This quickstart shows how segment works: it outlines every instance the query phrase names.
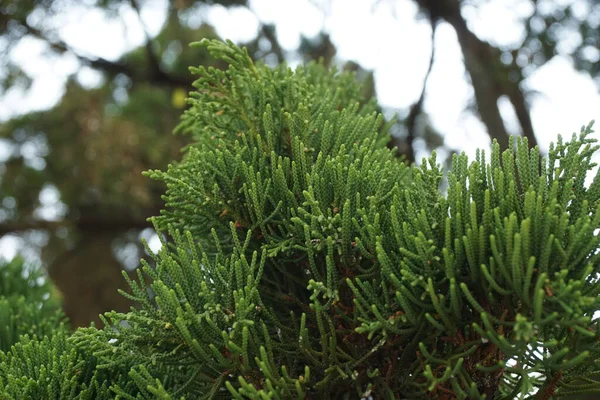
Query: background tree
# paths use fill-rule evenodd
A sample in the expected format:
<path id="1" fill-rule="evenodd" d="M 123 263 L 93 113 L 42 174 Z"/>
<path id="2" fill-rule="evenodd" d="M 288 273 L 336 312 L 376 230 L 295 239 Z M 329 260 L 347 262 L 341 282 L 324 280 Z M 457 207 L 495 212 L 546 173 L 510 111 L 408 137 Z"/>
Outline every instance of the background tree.
<path id="1" fill-rule="evenodd" d="M 456 31 L 465 60 L 465 64 L 474 88 L 477 107 L 491 137 L 496 138 L 500 144 L 507 144 L 507 133 L 498 110 L 498 99 L 504 95 L 509 99 L 516 111 L 522 133 L 532 145 L 536 140 L 529 114 L 528 98 L 531 94 L 522 86 L 523 80 L 558 54 L 570 58 L 577 69 L 590 74 L 596 82 L 600 83 L 600 68 L 598 62 L 599 58 L 600 36 L 597 29 L 600 22 L 600 4 L 589 0 L 566 2 L 559 5 L 535 0 L 530 2 L 533 12 L 523 20 L 525 35 L 521 44 L 515 47 L 503 47 L 481 40 L 469 29 L 468 24 L 461 12 L 463 6 L 477 7 L 485 1 L 433 0 L 418 0 L 419 5 L 425 9 L 434 23 L 440 20 L 448 22 Z M 570 46 L 564 43 L 567 37 L 575 44 Z M 485 103 L 491 99 L 492 103 Z"/>
<path id="2" fill-rule="evenodd" d="M 169 2 L 165 22 L 157 36 L 145 31 L 145 43 L 113 60 L 95 56 L 92 48 L 85 52 L 73 48 L 59 33 L 60 22 L 78 2 L 69 0 L 0 0 L 0 51 L 7 55 L 23 41 L 33 38 L 44 43 L 49 59 L 75 57 L 80 68 L 89 68 L 101 74 L 101 83 L 91 87 L 80 82 L 75 74 L 68 78 L 63 96 L 52 109 L 13 116 L 0 127 L 0 139 L 8 154 L 1 162 L 0 201 L 0 235 L 14 235 L 24 240 L 27 247 L 39 249 L 39 256 L 63 294 L 67 313 L 74 325 L 85 325 L 106 309 L 126 310 L 128 305 L 115 291 L 121 284 L 120 269 L 135 266 L 139 257 L 145 255 L 139 244 L 139 237 L 151 235 L 146 218 L 161 208 L 159 196 L 163 188 L 141 176 L 143 170 L 165 167 L 169 160 L 175 159 L 186 138 L 169 134 L 177 122 L 193 79 L 186 66 L 211 63 L 201 49 L 188 49 L 187 43 L 217 36 L 213 27 L 192 22 L 193 16 L 215 7 L 252 9 L 252 4 L 244 0 L 203 1 L 181 0 Z M 600 6 L 591 1 L 583 0 L 551 5 L 544 1 L 528 1 L 532 11 L 523 21 L 524 41 L 515 47 L 506 47 L 479 38 L 472 28 L 466 12 L 484 7 L 488 1 L 415 0 L 422 17 L 431 22 L 432 40 L 438 25 L 447 22 L 456 32 L 464 57 L 465 66 L 474 90 L 473 106 L 491 137 L 506 148 L 509 134 L 497 100 L 507 98 L 514 107 L 522 134 L 534 145 L 537 138 L 530 119 L 529 105 L 533 94 L 522 84 L 526 78 L 558 54 L 571 58 L 577 68 L 588 73 L 598 81 L 598 57 Z M 336 58 L 336 46 L 325 31 L 313 39 L 303 38 L 298 49 L 290 50 L 281 45 L 276 28 L 263 24 L 258 28 L 256 37 L 246 44 L 253 58 L 273 64 L 287 60 L 298 62 L 324 57 L 326 64 L 340 64 L 344 61 Z M 417 159 L 415 140 L 425 144 L 426 150 L 444 146 L 443 137 L 436 130 L 424 106 L 427 96 L 427 76 L 421 94 L 407 110 L 397 110 L 400 119 L 393 129 L 395 138 L 392 142 L 409 161 Z M 15 90 L 26 90 L 33 82 L 23 65 L 8 57 L 0 59 L 0 85 L 5 95 Z M 133 10 L 140 17 L 150 0 L 90 0 L 83 6 L 112 20 L 119 19 L 121 9 Z M 47 196 L 60 199 L 61 207 L 48 214 L 41 209 Z M 564 46 L 562 38 L 573 34 L 580 39 L 576 46 Z M 356 70 L 359 75 L 369 73 L 356 63 L 346 63 L 346 68 Z M 320 2 L 322 13 L 327 13 L 327 2 Z M 435 47 L 428 70 L 435 64 Z M 375 92 L 372 80 L 366 91 Z"/>
<path id="3" fill-rule="evenodd" d="M 134 267 L 142 253 L 138 234 L 151 226 L 145 219 L 157 213 L 161 205 L 160 196 L 162 189 L 142 176 L 141 172 L 150 168 L 161 168 L 176 157 L 184 142 L 182 137 L 169 135 L 178 120 L 193 79 L 187 70 L 188 65 L 205 64 L 206 51 L 188 48 L 188 43 L 216 36 L 213 29 L 206 25 L 191 29 L 185 21 L 185 12 L 197 2 L 175 2 L 169 8 L 169 16 L 160 33 L 152 38 L 148 37 L 145 45 L 125 54 L 117 61 L 80 55 L 57 37 L 50 23 L 33 24 L 30 17 L 35 14 L 47 16 L 51 22 L 70 5 L 52 1 L 40 2 L 3 1 L 0 6 L 7 52 L 24 37 L 33 36 L 48 43 L 49 56 L 75 55 L 83 66 L 90 67 L 102 73 L 103 81 L 97 88 L 85 88 L 74 76 L 69 78 L 65 93 L 59 103 L 51 109 L 14 117 L 0 127 L 0 136 L 11 151 L 4 165 L 0 190 L 3 208 L 0 234 L 19 234 L 31 247 L 41 240 L 41 257 L 64 296 L 65 310 L 74 326 L 86 325 L 107 309 L 127 310 L 129 302 L 116 292 L 124 284 L 120 273 L 124 266 Z M 7 58 L 4 67 L 7 72 L 1 82 L 5 91 L 28 84 L 31 80 L 20 67 Z M 276 41 L 272 28 L 264 26 L 260 37 L 272 44 L 272 52 L 261 50 L 257 41 L 248 44 L 259 59 L 273 53 L 276 62 L 282 61 L 284 56 Z M 58 194 L 65 207 L 49 221 L 39 217 L 44 191 Z M 129 5 L 139 12 L 140 6 L 134 1 L 104 1 L 95 3 L 90 8 L 99 8 L 109 15 L 124 5 Z M 321 43 L 305 41 L 303 51 L 320 54 Z M 226 6 L 241 5 L 245 2 L 223 1 Z"/>

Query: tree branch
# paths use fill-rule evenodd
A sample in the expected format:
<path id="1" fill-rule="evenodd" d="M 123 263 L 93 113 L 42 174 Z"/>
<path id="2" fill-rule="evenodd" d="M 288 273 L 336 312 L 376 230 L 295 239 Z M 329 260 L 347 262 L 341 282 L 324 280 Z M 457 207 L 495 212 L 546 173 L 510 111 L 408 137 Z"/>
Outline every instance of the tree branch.
<path id="1" fill-rule="evenodd" d="M 285 62 L 285 54 L 278 41 L 275 34 L 275 29 L 274 25 L 268 25 L 262 24 L 260 30 L 262 34 L 269 42 L 271 46 L 271 52 L 277 57 L 278 63 Z"/>
<path id="2" fill-rule="evenodd" d="M 422 114 L 423 104 L 425 99 L 427 84 L 434 63 L 435 55 L 435 46 L 434 42 L 437 23 L 436 19 L 430 18 L 432 31 L 431 36 L 431 52 L 429 65 L 423 83 L 422 90 L 418 101 L 411 106 L 410 111 L 406 119 L 407 137 L 407 147 L 408 147 L 406 156 L 409 163 L 410 164 L 414 163 L 415 159 L 415 155 L 413 145 L 414 140 L 416 136 L 416 126 L 417 118 Z"/>
<path id="3" fill-rule="evenodd" d="M 59 39 L 51 39 L 46 36 L 43 31 L 31 25 L 25 20 L 19 20 L 18 22 L 25 30 L 29 34 L 48 43 L 52 49 L 62 54 L 68 53 L 73 55 L 84 65 L 102 71 L 110 76 L 115 76 L 119 74 L 123 74 L 127 76 L 134 82 L 144 82 L 167 86 L 191 86 L 194 79 L 190 77 L 171 76 L 160 69 L 157 70 L 154 64 L 150 74 L 141 75 L 136 70 L 125 64 L 117 61 L 112 61 L 99 57 L 90 58 L 79 53 L 73 49 L 63 41 Z M 0 21 L 3 24 L 7 23 L 9 18 L 5 16 L 0 16 Z"/>
<path id="4" fill-rule="evenodd" d="M 99 232 L 112 232 L 131 229 L 140 229 L 151 228 L 152 224 L 144 219 L 127 218 L 127 217 L 116 219 L 110 219 L 99 217 L 87 217 L 76 220 L 74 219 L 67 219 L 59 221 L 35 220 L 11 221 L 0 223 L 0 237 L 10 233 L 21 232 L 32 230 L 48 230 L 52 231 L 62 227 L 74 227 L 80 230 L 94 231 Z"/>
<path id="5" fill-rule="evenodd" d="M 510 85 L 505 85 L 505 92 L 512 104 L 514 108 L 524 136 L 528 139 L 528 142 L 531 147 L 535 147 L 537 145 L 537 141 L 534 130 L 528 106 L 523 92 L 519 86 L 519 82 L 510 82 Z"/>
<path id="6" fill-rule="evenodd" d="M 480 39 L 468 29 L 466 22 L 460 12 L 460 2 L 456 0 L 416 0 L 417 4 L 428 11 L 432 18 L 441 18 L 448 22 L 456 31 L 465 61 L 465 65 L 471 79 L 475 94 L 475 98 L 481 118 L 486 127 L 491 138 L 496 139 L 502 148 L 508 148 L 509 135 L 505 127 L 498 105 L 499 98 L 504 95 L 508 97 L 515 108 L 523 134 L 528 138 L 530 146 L 535 146 L 537 143 L 526 103 L 518 82 L 511 81 L 509 68 L 500 61 L 501 50 Z M 518 67 L 514 64 L 513 69 Z"/>
<path id="7" fill-rule="evenodd" d="M 173 78 L 167 74 L 162 67 L 159 56 L 156 53 L 153 47 L 153 42 L 151 38 L 141 17 L 141 11 L 138 4 L 137 4 L 136 0 L 130 0 L 131 7 L 135 10 L 136 14 L 144 32 L 146 38 L 145 47 L 148 60 L 151 70 L 150 76 L 152 77 L 152 81 L 169 81 Z M 190 85 L 193 80 L 191 80 L 184 85 L 186 86 Z"/>

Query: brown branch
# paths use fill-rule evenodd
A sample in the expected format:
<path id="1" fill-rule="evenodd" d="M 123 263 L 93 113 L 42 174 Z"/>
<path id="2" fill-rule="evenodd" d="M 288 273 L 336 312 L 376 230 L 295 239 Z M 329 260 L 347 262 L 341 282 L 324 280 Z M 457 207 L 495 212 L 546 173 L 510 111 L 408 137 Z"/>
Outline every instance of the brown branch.
<path id="1" fill-rule="evenodd" d="M 112 219 L 97 217 L 86 217 L 78 219 L 67 219 L 59 221 L 36 220 L 8 221 L 0 223 L 0 237 L 10 233 L 22 232 L 32 230 L 47 230 L 52 231 L 62 227 L 74 227 L 80 230 L 103 232 L 114 232 L 132 229 L 143 229 L 152 227 L 151 223 L 142 218 L 135 218 L 125 217 L 117 219 Z"/>
<path id="2" fill-rule="evenodd" d="M 506 95 L 514 106 L 523 133 L 528 139 L 530 146 L 535 146 L 537 143 L 525 99 L 518 82 L 511 81 L 509 75 L 511 70 L 500 61 L 501 50 L 480 39 L 468 29 L 466 22 L 461 14 L 460 0 L 416 0 L 417 4 L 428 11 L 432 17 L 442 18 L 455 28 L 463 54 L 466 68 L 471 78 L 479 113 L 492 139 L 496 139 L 502 148 L 508 148 L 509 136 L 499 110 L 498 101 L 501 96 Z M 513 69 L 519 67 L 514 64 Z"/>
<path id="3" fill-rule="evenodd" d="M 274 25 L 265 25 L 263 24 L 260 29 L 262 34 L 269 42 L 271 46 L 271 51 L 277 58 L 279 63 L 285 61 L 285 56 L 284 52 L 279 43 L 275 35 L 275 29 Z"/>
<path id="4" fill-rule="evenodd" d="M 415 155 L 413 145 L 416 134 L 416 125 L 417 119 L 422 113 L 422 111 L 426 93 L 427 83 L 433 67 L 435 56 L 435 46 L 434 42 L 437 23 L 436 19 L 432 15 L 430 19 L 432 31 L 431 36 L 431 46 L 432 46 L 429 64 L 423 83 L 422 90 L 419 99 L 411 106 L 410 111 L 406 119 L 407 137 L 407 151 L 406 158 L 410 165 L 415 162 Z"/>
<path id="5" fill-rule="evenodd" d="M 555 394 L 558 384 L 562 378 L 562 372 L 558 371 L 552 378 L 548 377 L 546 381 L 543 385 L 538 391 L 536 398 L 543 400 L 547 400 L 551 398 Z"/>
<path id="6" fill-rule="evenodd" d="M 187 87 L 192 85 L 193 77 L 185 77 L 173 76 L 166 73 L 161 69 L 157 69 L 153 63 L 150 74 L 142 75 L 133 68 L 121 62 L 115 61 L 111 61 L 101 57 L 90 58 L 79 53 L 63 41 L 57 38 L 49 39 L 43 31 L 31 25 L 25 20 L 16 21 L 25 29 L 27 33 L 46 42 L 54 50 L 62 54 L 67 53 L 72 54 L 84 65 L 102 71 L 110 76 L 115 76 L 119 74 L 123 74 L 127 76 L 134 82 L 144 82 L 168 86 L 182 86 Z M 0 16 L 0 23 L 4 24 L 8 22 L 8 17 L 4 16 Z"/>
<path id="7" fill-rule="evenodd" d="M 152 77 L 152 81 L 168 81 L 172 79 L 164 70 L 161 65 L 159 57 L 156 53 L 153 47 L 153 43 L 152 39 L 145 26 L 141 17 L 141 11 L 138 4 L 137 4 L 136 0 L 130 0 L 131 7 L 134 9 L 137 14 L 138 19 L 143 29 L 146 39 L 144 47 L 145 47 L 148 61 L 151 68 L 150 76 Z M 183 85 L 186 86 L 190 85 L 192 81 L 191 80 Z"/>
<path id="8" fill-rule="evenodd" d="M 523 136 L 527 138 L 529 146 L 534 147 L 537 145 L 537 141 L 534 130 L 529 109 L 524 94 L 520 88 L 518 82 L 511 82 L 510 87 L 506 87 L 506 94 L 512 103 L 514 108 L 523 133 Z"/>

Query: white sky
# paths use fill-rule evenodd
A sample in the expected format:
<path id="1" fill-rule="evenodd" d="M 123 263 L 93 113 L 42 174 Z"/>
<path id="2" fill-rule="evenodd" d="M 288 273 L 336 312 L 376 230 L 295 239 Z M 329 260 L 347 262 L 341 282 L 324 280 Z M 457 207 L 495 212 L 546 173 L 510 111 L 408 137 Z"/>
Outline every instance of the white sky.
<path id="1" fill-rule="evenodd" d="M 329 33 L 342 60 L 352 60 L 374 70 L 377 91 L 381 105 L 393 109 L 405 109 L 418 99 L 431 52 L 430 28 L 427 22 L 416 18 L 417 8 L 412 0 L 319 0 L 250 0 L 253 13 L 243 8 L 226 9 L 218 6 L 204 10 L 195 17 L 198 22 L 206 21 L 216 26 L 218 35 L 238 42 L 254 39 L 260 22 L 275 23 L 281 47 L 292 50 L 298 46 L 301 34 L 311 37 L 324 30 Z M 462 150 L 472 156 L 478 147 L 489 148 L 490 141 L 481 122 L 471 114 L 464 111 L 472 94 L 472 89 L 466 80 L 461 51 L 454 30 L 447 24 L 440 24 L 435 38 L 436 58 L 429 82 L 425 107 L 438 131 L 445 134 L 445 142 L 451 148 Z M 537 92 L 530 105 L 534 128 L 543 151 L 560 133 L 567 137 L 593 119 L 600 119 L 600 96 L 597 87 L 587 75 L 577 72 L 568 59 L 556 57 L 530 76 L 524 85 Z M 125 6 L 120 9 L 120 19 L 106 20 L 101 12 L 91 12 L 84 8 L 73 8 L 57 24 L 62 39 L 83 55 L 100 56 L 114 61 L 125 51 L 139 46 L 145 39 L 144 31 L 134 11 Z M 79 69 L 75 56 L 49 60 L 44 55 L 44 46 L 39 40 L 23 40 L 10 56 L 21 63 L 28 74 L 35 78 L 31 92 L 26 95 L 13 90 L 0 97 L 0 121 L 14 114 L 53 106 L 62 94 L 66 77 Z M 490 0 L 475 8 L 466 8 L 464 14 L 471 29 L 481 38 L 501 46 L 520 43 L 524 33 L 519 19 L 530 14 L 532 9 L 528 2 L 520 0 Z M 143 23 L 152 36 L 159 32 L 165 16 L 167 0 L 148 0 L 142 12 Z M 12 257 L 19 246 L 19 240 L 13 236 L 6 236 L 0 240 L 0 256 Z M 500 102 L 509 130 L 517 126 L 512 108 L 508 102 Z M 94 86 L 100 75 L 89 69 L 83 69 L 77 74 L 82 82 Z M 576 0 L 540 1 L 540 5 L 550 7 L 554 4 L 584 4 Z M 586 15 L 585 8 L 575 7 L 576 12 Z"/>

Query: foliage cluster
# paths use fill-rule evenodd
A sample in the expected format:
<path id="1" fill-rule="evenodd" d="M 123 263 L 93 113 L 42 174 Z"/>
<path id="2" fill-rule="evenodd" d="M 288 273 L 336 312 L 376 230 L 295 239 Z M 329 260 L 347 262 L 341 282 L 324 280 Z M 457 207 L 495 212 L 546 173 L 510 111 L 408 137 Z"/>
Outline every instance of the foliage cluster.
<path id="1" fill-rule="evenodd" d="M 465 155 L 454 155 L 446 192 L 441 189 L 444 175 L 434 155 L 419 166 L 408 166 L 387 146 L 387 131 L 373 101 L 362 98 L 360 86 L 351 74 L 329 71 L 317 62 L 292 71 L 284 65 L 273 69 L 253 63 L 246 51 L 228 43 L 204 41 L 211 53 L 229 64 L 228 71 L 202 67 L 192 70 L 199 75 L 178 131 L 191 136 L 193 143 L 187 147 L 183 159 L 165 172 L 151 171 L 148 175 L 167 184 L 166 208 L 153 222 L 168 237 L 151 263 L 142 262 L 137 282 L 127 277 L 131 293 L 122 293 L 137 304 L 129 313 L 106 312 L 104 328 L 81 328 L 70 336 L 64 329 L 48 337 L 25 336 L 0 357 L 0 380 L 8 398 L 66 398 L 177 399 L 181 398 L 324 399 L 330 398 L 475 399 L 552 398 L 600 391 L 600 327 L 592 317 L 599 306 L 600 281 L 600 173 L 588 185 L 585 178 L 595 166 L 591 159 L 597 149 L 590 124 L 566 143 L 560 138 L 544 158 L 523 139 L 512 140 L 510 148 L 502 152 L 496 142 L 488 159 L 482 150 L 471 163 Z"/>

